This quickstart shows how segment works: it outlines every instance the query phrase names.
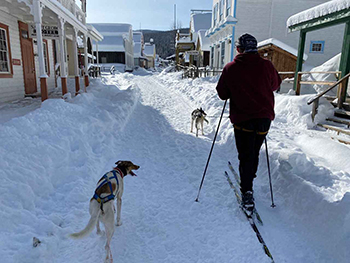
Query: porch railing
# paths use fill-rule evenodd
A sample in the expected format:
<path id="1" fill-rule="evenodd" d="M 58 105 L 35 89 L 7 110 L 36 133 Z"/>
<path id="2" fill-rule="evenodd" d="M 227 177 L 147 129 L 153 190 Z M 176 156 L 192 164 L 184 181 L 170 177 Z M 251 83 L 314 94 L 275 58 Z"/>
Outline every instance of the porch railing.
<path id="1" fill-rule="evenodd" d="M 309 106 L 312 102 L 313 104 L 312 115 L 312 119 L 314 122 L 314 118 L 317 113 L 317 111 L 319 103 L 319 99 L 327 93 L 334 88 L 339 85 L 340 86 L 337 93 L 338 100 L 337 104 L 338 108 L 340 108 L 341 109 L 343 105 L 343 96 L 346 89 L 346 82 L 348 78 L 349 80 L 350 74 L 349 72 L 347 75 L 346 75 L 336 82 L 330 87 L 324 91 L 318 94 L 313 98 L 308 101 L 307 103 Z"/>

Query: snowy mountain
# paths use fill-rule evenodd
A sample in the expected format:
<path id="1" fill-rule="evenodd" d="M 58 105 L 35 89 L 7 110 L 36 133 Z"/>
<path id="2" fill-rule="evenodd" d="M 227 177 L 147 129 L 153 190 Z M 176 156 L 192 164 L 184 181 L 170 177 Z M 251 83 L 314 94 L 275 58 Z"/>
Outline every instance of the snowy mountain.
<path id="1" fill-rule="evenodd" d="M 181 73 L 149 72 L 140 69 L 132 74 L 128 73 L 104 76 L 101 80 L 93 80 L 87 92 L 72 98 L 47 100 L 41 104 L 35 99 L 5 105 L 0 108 L 0 189 L 1 193 L 0 262 L 32 263 L 103 262 L 105 255 L 105 236 L 100 237 L 94 232 L 82 240 L 70 240 L 67 235 L 82 229 L 89 219 L 88 206 L 97 182 L 105 172 L 109 171 L 117 160 L 129 160 L 141 166 L 136 177 L 125 177 L 122 216 L 123 225 L 116 228 L 111 245 L 115 262 L 141 263 L 196 262 L 270 262 L 238 206 L 234 196 L 223 174 L 229 159 L 236 169 L 238 164 L 233 131 L 226 109 L 198 203 L 195 200 L 202 175 L 224 103 L 217 97 L 215 89 L 217 78 L 181 79 Z M 271 208 L 265 148 L 262 148 L 258 173 L 254 186 L 256 204 L 264 223 L 259 229 L 276 262 L 295 263 L 314 262 L 347 263 L 350 256 L 350 165 L 348 161 L 350 147 L 331 139 L 331 133 L 314 129 L 310 118 L 311 107 L 306 104 L 311 95 L 296 96 L 285 94 L 275 94 L 276 116 L 268 136 L 268 143 L 276 208 Z M 190 114 L 196 107 L 202 107 L 208 113 L 209 125 L 204 126 L 204 135 L 197 138 L 190 130 Z M 327 101 L 320 101 L 319 114 L 326 117 L 333 112 Z M 34 236 L 42 242 L 36 248 L 31 245 Z M 74 83 L 70 87 L 74 95 Z"/>

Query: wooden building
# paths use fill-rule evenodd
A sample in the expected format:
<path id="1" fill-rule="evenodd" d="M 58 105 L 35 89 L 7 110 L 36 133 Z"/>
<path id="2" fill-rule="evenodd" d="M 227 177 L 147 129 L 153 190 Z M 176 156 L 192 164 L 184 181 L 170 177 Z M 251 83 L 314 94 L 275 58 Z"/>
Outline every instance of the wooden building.
<path id="1" fill-rule="evenodd" d="M 295 72 L 297 59 L 297 50 L 278 40 L 273 38 L 268 39 L 258 43 L 258 52 L 260 56 L 271 61 L 275 67 L 278 72 Z M 281 75 L 281 79 L 290 78 L 294 78 L 294 73 L 289 75 L 285 74 Z M 304 54 L 304 59 L 306 59 L 308 55 Z"/>

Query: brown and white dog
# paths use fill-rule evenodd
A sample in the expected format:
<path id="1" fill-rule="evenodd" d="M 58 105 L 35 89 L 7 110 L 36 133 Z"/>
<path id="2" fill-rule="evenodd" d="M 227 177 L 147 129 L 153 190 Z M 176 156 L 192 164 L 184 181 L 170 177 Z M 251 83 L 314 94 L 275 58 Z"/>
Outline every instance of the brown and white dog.
<path id="1" fill-rule="evenodd" d="M 114 215 L 115 211 L 114 204 L 114 199 L 117 198 L 117 226 L 121 226 L 121 211 L 123 188 L 123 178 L 128 174 L 136 176 L 132 170 L 138 170 L 140 166 L 134 164 L 130 161 L 119 161 L 115 163 L 117 166 L 113 168 L 113 170 L 107 173 L 99 180 L 93 197 L 91 198 L 89 210 L 91 217 L 86 227 L 80 232 L 71 234 L 70 237 L 76 239 L 82 238 L 91 233 L 96 224 L 97 234 L 101 234 L 99 222 L 100 220 L 104 224 L 107 240 L 105 247 L 107 254 L 105 262 L 113 262 L 113 259 L 110 247 L 111 239 L 114 233 Z"/>
<path id="2" fill-rule="evenodd" d="M 195 122 L 196 132 L 196 137 L 198 137 L 198 132 L 200 128 L 202 131 L 202 135 L 204 135 L 203 127 L 203 123 L 205 120 L 208 124 L 210 122 L 205 118 L 207 115 L 202 108 L 200 108 L 195 110 L 194 110 L 191 115 L 191 132 L 193 132 L 193 125 Z"/>

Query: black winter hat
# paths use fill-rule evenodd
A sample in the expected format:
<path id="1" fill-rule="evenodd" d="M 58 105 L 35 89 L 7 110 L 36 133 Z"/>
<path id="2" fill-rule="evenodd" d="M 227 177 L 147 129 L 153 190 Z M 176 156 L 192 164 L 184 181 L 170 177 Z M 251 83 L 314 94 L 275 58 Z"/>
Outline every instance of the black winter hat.
<path id="1" fill-rule="evenodd" d="M 244 53 L 257 52 L 257 41 L 255 37 L 247 33 L 242 35 L 241 35 L 235 43 L 237 47 L 244 49 Z"/>

